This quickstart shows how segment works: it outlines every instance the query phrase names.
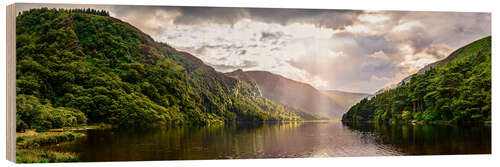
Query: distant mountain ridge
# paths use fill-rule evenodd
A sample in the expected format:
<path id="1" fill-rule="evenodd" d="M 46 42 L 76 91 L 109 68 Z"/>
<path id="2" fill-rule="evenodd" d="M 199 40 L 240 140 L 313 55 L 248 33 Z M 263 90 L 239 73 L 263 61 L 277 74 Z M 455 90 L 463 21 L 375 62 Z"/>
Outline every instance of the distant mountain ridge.
<path id="1" fill-rule="evenodd" d="M 243 71 L 240 69 L 225 74 L 236 79 L 243 80 L 251 83 L 255 83 L 259 88 L 264 96 L 274 101 L 284 104 L 297 107 L 308 112 L 319 114 L 324 114 L 333 119 L 339 119 L 344 112 L 346 112 L 349 106 L 354 104 L 369 94 L 353 93 L 331 90 L 333 91 L 320 91 L 308 84 L 289 79 L 285 77 L 265 71 Z M 340 96 L 345 96 L 343 100 Z"/>

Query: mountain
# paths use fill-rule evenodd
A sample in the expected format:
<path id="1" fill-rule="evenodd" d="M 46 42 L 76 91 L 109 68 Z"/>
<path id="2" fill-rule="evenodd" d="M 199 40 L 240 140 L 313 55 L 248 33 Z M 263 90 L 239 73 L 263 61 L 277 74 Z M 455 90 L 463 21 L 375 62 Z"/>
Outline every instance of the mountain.
<path id="1" fill-rule="evenodd" d="M 394 88 L 380 93 L 369 99 L 364 99 L 349 109 L 347 113 L 343 115 L 342 121 L 382 121 L 395 122 L 415 120 L 424 121 L 441 121 L 461 123 L 466 122 L 472 122 L 491 121 L 491 36 L 473 42 L 454 51 L 446 58 L 426 66 Z"/>
<path id="2" fill-rule="evenodd" d="M 464 48 L 459 48 L 461 49 L 456 50 L 450 54 L 450 55 L 445 58 L 435 62 L 427 65 L 420 69 L 414 74 L 410 75 L 406 77 L 396 84 L 393 84 L 385 87 L 381 89 L 374 93 L 374 95 L 376 95 L 395 88 L 402 85 L 404 83 L 410 82 L 410 79 L 415 75 L 419 75 L 424 73 L 430 69 L 434 67 L 441 67 L 445 65 L 449 62 L 457 58 L 464 53 Z"/>
<path id="3" fill-rule="evenodd" d="M 236 79 L 243 80 L 253 83 L 258 86 L 264 96 L 274 101 L 291 106 L 295 106 L 305 111 L 325 115 L 333 119 L 340 119 L 343 113 L 347 111 L 346 102 L 338 99 L 332 98 L 327 94 L 325 94 L 308 84 L 292 80 L 279 75 L 264 71 L 248 71 L 236 70 L 226 74 Z"/>
<path id="4" fill-rule="evenodd" d="M 357 93 L 349 92 L 334 90 L 325 90 L 320 92 L 328 96 L 334 101 L 341 105 L 342 106 L 347 109 L 358 102 L 362 99 L 367 97 L 371 95 L 372 94 L 361 93 Z"/>
<path id="5" fill-rule="evenodd" d="M 130 24 L 109 16 L 108 12 L 89 9 L 73 9 L 69 10 L 41 8 L 22 12 L 16 17 L 16 48 L 17 118 L 18 128 L 57 128 L 88 123 L 107 123 L 120 126 L 151 126 L 169 124 L 220 124 L 230 121 L 271 121 L 316 119 L 320 117 L 296 108 L 279 104 L 263 96 L 259 88 L 253 83 L 227 76 L 217 71 L 189 53 L 179 51 L 165 43 L 156 42 L 148 35 Z"/>

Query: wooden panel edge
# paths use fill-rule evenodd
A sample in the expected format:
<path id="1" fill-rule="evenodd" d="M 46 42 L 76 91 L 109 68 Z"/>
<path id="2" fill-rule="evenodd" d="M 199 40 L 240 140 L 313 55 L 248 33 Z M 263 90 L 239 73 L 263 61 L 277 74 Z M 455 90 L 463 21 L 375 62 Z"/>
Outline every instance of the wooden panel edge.
<path id="1" fill-rule="evenodd" d="M 16 29 L 16 9 L 15 4 L 7 5 L 6 16 L 6 35 L 7 39 L 6 48 L 6 62 L 7 80 L 6 101 L 7 99 L 6 110 L 6 134 L 6 155 L 7 160 L 16 163 L 16 147 L 15 143 L 16 137 L 16 78 Z"/>

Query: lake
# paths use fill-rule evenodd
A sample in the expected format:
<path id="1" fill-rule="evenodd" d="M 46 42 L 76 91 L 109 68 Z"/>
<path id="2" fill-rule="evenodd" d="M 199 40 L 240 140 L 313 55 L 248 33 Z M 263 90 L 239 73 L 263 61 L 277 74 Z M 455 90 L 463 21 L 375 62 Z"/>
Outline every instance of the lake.
<path id="1" fill-rule="evenodd" d="M 339 122 L 287 122 L 283 123 L 271 123 L 259 124 L 243 123 L 221 126 L 209 126 L 201 127 L 191 126 L 155 128 L 151 129 L 121 129 L 87 130 L 87 136 L 71 142 L 46 147 L 46 149 L 79 153 L 81 161 L 120 161 L 143 160 L 197 160 L 206 159 L 273 158 L 322 157 L 365 156 L 400 155 L 467 154 L 491 154 L 491 126 L 424 125 L 393 125 L 366 123 L 347 124 Z"/>

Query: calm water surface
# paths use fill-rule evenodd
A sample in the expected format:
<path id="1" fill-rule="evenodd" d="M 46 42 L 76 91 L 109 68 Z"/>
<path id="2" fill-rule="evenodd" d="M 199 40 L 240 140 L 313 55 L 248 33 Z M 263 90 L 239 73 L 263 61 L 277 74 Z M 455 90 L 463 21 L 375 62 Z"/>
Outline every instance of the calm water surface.
<path id="1" fill-rule="evenodd" d="M 338 122 L 295 122 L 293 123 L 253 124 L 239 124 L 216 127 L 200 127 L 186 126 L 173 128 L 88 130 L 86 137 L 56 146 L 46 147 L 49 149 L 79 153 L 81 161 L 116 161 L 139 160 L 188 160 L 211 159 L 258 158 L 326 157 L 359 156 L 402 155 L 457 154 L 491 154 L 491 126 L 468 126 L 420 125 L 391 125 L 367 123 L 345 124 Z"/>

